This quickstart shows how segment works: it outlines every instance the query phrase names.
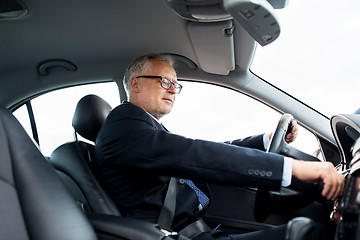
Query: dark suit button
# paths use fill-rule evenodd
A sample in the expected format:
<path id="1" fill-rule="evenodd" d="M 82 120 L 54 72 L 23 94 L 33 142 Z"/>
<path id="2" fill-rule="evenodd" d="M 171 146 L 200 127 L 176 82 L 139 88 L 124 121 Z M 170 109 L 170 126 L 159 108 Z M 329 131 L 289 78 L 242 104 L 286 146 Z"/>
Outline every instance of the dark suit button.
<path id="1" fill-rule="evenodd" d="M 260 174 L 260 170 L 256 169 L 254 172 L 255 175 L 259 175 Z"/>
<path id="2" fill-rule="evenodd" d="M 260 176 L 264 177 L 266 174 L 266 172 L 264 171 L 260 171 Z"/>
<path id="3" fill-rule="evenodd" d="M 249 169 L 248 172 L 251 176 L 252 175 L 254 174 L 254 169 Z"/>
<path id="4" fill-rule="evenodd" d="M 186 183 L 185 182 L 185 180 L 183 179 L 179 179 L 179 183 L 182 184 Z"/>
<path id="5" fill-rule="evenodd" d="M 267 171 L 266 174 L 267 177 L 271 177 L 272 176 L 272 172 L 271 171 Z"/>

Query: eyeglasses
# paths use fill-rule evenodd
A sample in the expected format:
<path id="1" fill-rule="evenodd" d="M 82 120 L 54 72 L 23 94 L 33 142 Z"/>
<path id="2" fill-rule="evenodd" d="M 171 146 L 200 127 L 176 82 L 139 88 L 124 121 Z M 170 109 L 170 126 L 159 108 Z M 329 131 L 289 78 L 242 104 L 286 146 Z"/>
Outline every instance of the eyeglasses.
<path id="1" fill-rule="evenodd" d="M 145 75 L 143 76 L 138 76 L 135 78 L 145 78 L 156 79 L 160 79 L 161 87 L 167 90 L 173 85 L 175 90 L 175 93 L 178 94 L 181 92 L 182 86 L 181 84 L 174 82 L 173 82 L 169 79 L 167 77 L 157 76 L 153 76 Z"/>

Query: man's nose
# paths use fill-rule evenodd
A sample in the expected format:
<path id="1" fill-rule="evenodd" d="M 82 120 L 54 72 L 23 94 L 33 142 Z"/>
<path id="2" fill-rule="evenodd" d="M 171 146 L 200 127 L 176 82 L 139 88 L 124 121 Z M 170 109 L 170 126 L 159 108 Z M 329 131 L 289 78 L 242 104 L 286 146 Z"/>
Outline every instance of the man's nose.
<path id="1" fill-rule="evenodd" d="M 171 83 L 171 85 L 169 89 L 168 90 L 169 93 L 175 94 L 176 93 L 175 88 L 173 83 Z"/>

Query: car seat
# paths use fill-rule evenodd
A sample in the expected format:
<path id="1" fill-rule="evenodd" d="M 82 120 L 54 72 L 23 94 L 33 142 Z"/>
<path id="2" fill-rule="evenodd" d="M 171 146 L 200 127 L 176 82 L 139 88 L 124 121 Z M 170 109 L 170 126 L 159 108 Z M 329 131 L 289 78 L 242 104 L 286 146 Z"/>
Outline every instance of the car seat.
<path id="1" fill-rule="evenodd" d="M 121 214 L 113 202 L 101 186 L 96 177 L 96 169 L 94 165 L 94 144 L 80 141 L 76 137 L 75 141 L 69 142 L 62 145 L 53 151 L 50 157 L 50 161 L 57 171 L 59 175 L 69 189 L 76 201 L 84 212 L 106 214 L 119 216 Z M 112 108 L 105 100 L 95 95 L 88 95 L 80 99 L 78 103 L 73 117 L 72 124 L 75 130 L 75 136 L 80 135 L 91 142 L 94 142 L 101 127 L 103 122 Z"/>
<path id="2" fill-rule="evenodd" d="M 45 240 L 82 239 L 87 240 L 96 239 L 96 235 L 89 222 L 77 206 L 54 170 L 47 161 L 16 119 L 7 109 L 0 107 L 0 217 L 0 239 L 28 239 Z"/>

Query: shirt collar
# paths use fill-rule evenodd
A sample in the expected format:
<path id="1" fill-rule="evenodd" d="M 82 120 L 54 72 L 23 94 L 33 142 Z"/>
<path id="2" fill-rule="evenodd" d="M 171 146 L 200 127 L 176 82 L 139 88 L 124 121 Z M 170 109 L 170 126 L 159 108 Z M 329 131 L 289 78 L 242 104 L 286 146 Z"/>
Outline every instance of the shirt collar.
<path id="1" fill-rule="evenodd" d="M 156 123 L 157 122 L 160 124 L 162 124 L 160 121 L 151 114 L 147 112 L 146 113 L 151 116 L 155 121 L 156 119 Z"/>

